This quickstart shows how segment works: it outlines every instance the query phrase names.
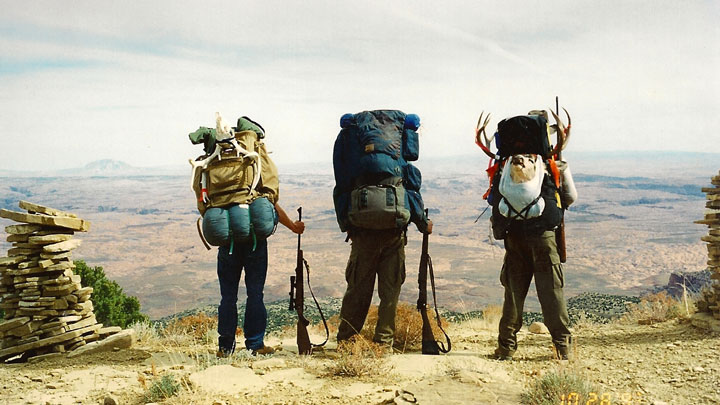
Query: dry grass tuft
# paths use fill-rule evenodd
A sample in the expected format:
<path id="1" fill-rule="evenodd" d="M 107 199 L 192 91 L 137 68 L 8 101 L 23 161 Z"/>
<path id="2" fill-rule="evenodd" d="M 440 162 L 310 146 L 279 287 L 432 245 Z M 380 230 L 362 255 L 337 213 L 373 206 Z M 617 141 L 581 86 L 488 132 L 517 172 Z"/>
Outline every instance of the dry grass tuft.
<path id="1" fill-rule="evenodd" d="M 396 329 L 393 347 L 403 353 L 408 350 L 420 350 L 422 342 L 422 318 L 420 313 L 415 306 L 405 302 L 399 302 L 397 307 L 396 316 Z M 373 305 L 370 309 L 364 326 L 360 334 L 368 340 L 372 340 L 374 336 L 374 332 L 378 317 L 378 307 Z M 428 315 L 435 339 L 441 340 L 445 338 L 437 326 L 434 311 L 428 307 Z M 444 329 L 448 324 L 440 318 Z"/>
<path id="2" fill-rule="evenodd" d="M 339 343 L 337 351 L 340 356 L 329 367 L 328 374 L 336 376 L 356 377 L 369 376 L 375 376 L 386 372 L 388 368 L 384 355 L 387 349 L 380 345 L 364 338 L 358 334 L 347 341 Z"/>
<path id="3" fill-rule="evenodd" d="M 694 306 L 689 301 L 686 295 L 684 299 L 679 300 L 670 296 L 664 291 L 658 293 L 648 295 L 642 298 L 641 302 L 634 304 L 629 304 L 627 313 L 620 319 L 620 323 L 635 323 L 643 325 L 647 325 L 667 321 L 673 319 L 684 318 L 692 315 Z"/>
<path id="4" fill-rule="evenodd" d="M 476 331 L 497 331 L 500 320 L 502 316 L 502 305 L 488 305 L 482 312 L 481 317 L 469 317 L 462 321 L 463 328 L 467 328 Z"/>
<path id="5" fill-rule="evenodd" d="M 217 317 L 211 317 L 204 313 L 199 313 L 194 315 L 190 315 L 182 318 L 175 319 L 166 326 L 163 332 L 165 336 L 178 335 L 183 335 L 188 336 L 197 342 L 207 342 L 208 335 L 213 331 L 217 329 Z"/>

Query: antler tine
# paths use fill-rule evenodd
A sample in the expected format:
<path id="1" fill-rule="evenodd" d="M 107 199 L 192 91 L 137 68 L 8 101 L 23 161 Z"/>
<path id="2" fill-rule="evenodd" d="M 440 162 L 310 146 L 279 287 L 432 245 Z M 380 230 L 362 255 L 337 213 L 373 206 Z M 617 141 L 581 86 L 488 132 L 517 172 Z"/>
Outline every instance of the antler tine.
<path id="1" fill-rule="evenodd" d="M 566 146 L 568 142 L 570 136 L 571 128 L 571 119 L 567 110 L 563 107 L 563 109 L 565 112 L 568 119 L 568 124 L 566 128 L 565 135 L 562 148 L 564 149 Z"/>
<path id="2" fill-rule="evenodd" d="M 550 153 L 550 156 L 554 156 L 558 154 L 562 150 L 563 150 L 567 142 L 566 128 L 564 124 L 557 114 L 551 109 L 549 109 L 553 116 L 556 122 L 556 126 L 557 130 L 556 134 L 557 138 L 557 144 Z"/>
<path id="3" fill-rule="evenodd" d="M 476 126 L 476 144 L 485 146 L 485 148 L 480 148 L 491 158 L 496 158 L 490 151 L 490 144 L 491 142 L 487 135 L 485 129 L 490 121 L 491 115 L 489 114 L 486 116 L 484 122 L 483 120 L 484 110 L 480 115 L 478 122 Z M 482 133 L 482 141 L 480 137 Z"/>

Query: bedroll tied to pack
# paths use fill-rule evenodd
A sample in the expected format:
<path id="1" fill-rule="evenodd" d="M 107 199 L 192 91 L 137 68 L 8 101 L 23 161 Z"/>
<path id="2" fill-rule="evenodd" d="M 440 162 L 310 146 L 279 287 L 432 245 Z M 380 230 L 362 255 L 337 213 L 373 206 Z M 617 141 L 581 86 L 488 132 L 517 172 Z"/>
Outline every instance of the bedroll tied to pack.
<path id="1" fill-rule="evenodd" d="M 419 155 L 419 144 L 417 130 L 420 124 L 419 116 L 396 110 L 375 110 L 343 115 L 340 121 L 341 130 L 336 140 L 333 156 L 333 161 L 336 184 L 333 194 L 337 218 L 342 232 L 352 227 L 368 229 L 381 229 L 404 228 L 409 221 L 411 200 L 421 201 L 419 194 L 419 171 L 407 168 L 412 166 L 409 162 L 417 160 Z M 416 187 L 409 186 L 406 176 L 410 172 L 417 178 Z"/>
<path id="2" fill-rule="evenodd" d="M 227 246 L 233 243 L 246 243 L 250 241 L 264 239 L 272 235 L 276 229 L 278 221 L 277 212 L 267 198 L 261 197 L 248 204 L 234 204 L 224 207 L 213 207 L 208 209 L 203 217 L 202 227 L 203 233 L 208 243 L 213 246 Z"/>

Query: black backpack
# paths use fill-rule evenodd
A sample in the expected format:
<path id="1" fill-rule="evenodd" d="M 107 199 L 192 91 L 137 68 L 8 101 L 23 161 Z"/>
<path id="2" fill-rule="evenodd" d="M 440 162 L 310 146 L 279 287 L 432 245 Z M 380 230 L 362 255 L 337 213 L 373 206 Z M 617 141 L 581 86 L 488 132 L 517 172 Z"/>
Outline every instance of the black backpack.
<path id="1" fill-rule="evenodd" d="M 503 159 L 516 154 L 536 154 L 540 155 L 545 159 L 550 157 L 551 148 L 548 137 L 548 124 L 546 118 L 540 115 L 522 115 L 505 119 L 499 122 L 495 136 L 497 153 Z"/>

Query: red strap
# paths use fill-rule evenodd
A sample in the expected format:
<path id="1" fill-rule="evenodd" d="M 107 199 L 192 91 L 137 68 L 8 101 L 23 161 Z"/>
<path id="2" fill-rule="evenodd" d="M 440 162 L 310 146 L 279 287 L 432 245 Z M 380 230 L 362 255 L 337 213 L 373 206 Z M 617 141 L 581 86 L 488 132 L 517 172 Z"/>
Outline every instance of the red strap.
<path id="1" fill-rule="evenodd" d="M 496 161 L 492 165 L 493 159 L 491 159 L 489 163 L 488 168 L 486 171 L 488 175 L 489 181 L 489 186 L 486 192 L 484 193 L 483 198 L 486 201 L 490 193 L 492 186 L 494 177 L 496 174 L 500 166 L 500 162 Z"/>
<path id="2" fill-rule="evenodd" d="M 560 175 L 559 170 L 553 157 L 552 156 L 549 160 L 549 164 L 551 173 L 556 187 L 559 188 L 560 186 Z"/>

